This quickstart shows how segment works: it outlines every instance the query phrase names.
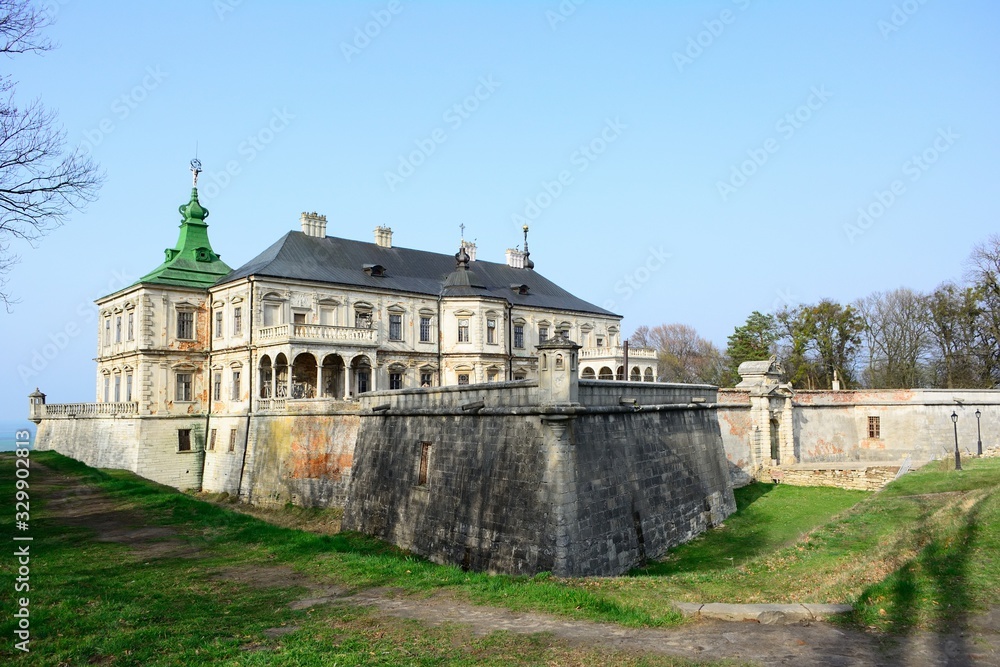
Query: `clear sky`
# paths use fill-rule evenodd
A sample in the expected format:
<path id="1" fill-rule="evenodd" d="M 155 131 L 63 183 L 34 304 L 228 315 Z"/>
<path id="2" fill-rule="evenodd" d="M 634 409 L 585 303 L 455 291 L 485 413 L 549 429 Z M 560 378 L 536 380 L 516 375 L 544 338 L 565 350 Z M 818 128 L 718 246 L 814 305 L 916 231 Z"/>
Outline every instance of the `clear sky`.
<path id="1" fill-rule="evenodd" d="M 71 144 L 85 146 L 108 174 L 98 201 L 32 248 L 13 246 L 23 256 L 8 285 L 23 301 L 2 320 L 4 348 L 0 418 L 21 418 L 36 384 L 55 402 L 94 401 L 97 328 L 92 300 L 132 282 L 158 264 L 177 237 L 177 206 L 187 201 L 195 147 L 205 169 L 200 183 L 214 249 L 235 268 L 297 226 L 302 210 L 326 214 L 330 235 L 370 240 L 375 225 L 391 225 L 397 246 L 455 253 L 462 223 L 483 259 L 503 261 L 504 249 L 520 244 L 522 217 L 531 223 L 530 249 L 538 270 L 575 294 L 624 315 L 626 333 L 641 324 L 687 323 L 721 346 L 748 314 L 828 297 L 844 302 L 902 285 L 925 291 L 961 275 L 971 246 L 997 231 L 1000 75 L 999 4 L 980 1 L 906 0 L 647 2 L 351 2 L 175 1 L 167 3 L 49 0 L 56 51 L 3 62 L 17 80 L 18 99 L 39 98 L 58 113 Z"/>

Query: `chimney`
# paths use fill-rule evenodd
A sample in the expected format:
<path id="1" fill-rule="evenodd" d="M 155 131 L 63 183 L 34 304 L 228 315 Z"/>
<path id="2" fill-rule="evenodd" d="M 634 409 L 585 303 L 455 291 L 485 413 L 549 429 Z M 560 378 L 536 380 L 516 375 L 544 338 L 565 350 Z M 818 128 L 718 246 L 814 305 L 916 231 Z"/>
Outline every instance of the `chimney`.
<path id="1" fill-rule="evenodd" d="M 375 237 L 375 242 L 379 247 L 392 248 L 392 232 L 391 228 L 384 226 L 379 226 L 374 229 Z"/>
<path id="2" fill-rule="evenodd" d="M 476 255 L 477 247 L 475 243 L 473 242 L 463 240 L 461 243 L 461 247 L 465 249 L 466 253 L 469 255 L 470 261 L 476 261 Z"/>
<path id="3" fill-rule="evenodd" d="M 300 220 L 302 231 L 305 235 L 321 238 L 326 238 L 326 228 L 327 220 L 325 215 L 320 215 L 315 212 L 310 213 L 306 212 L 301 213 Z"/>
<path id="4" fill-rule="evenodd" d="M 524 268 L 524 262 L 525 256 L 523 252 L 518 249 L 512 249 L 508 248 L 506 251 L 506 262 L 508 266 L 515 268 Z"/>

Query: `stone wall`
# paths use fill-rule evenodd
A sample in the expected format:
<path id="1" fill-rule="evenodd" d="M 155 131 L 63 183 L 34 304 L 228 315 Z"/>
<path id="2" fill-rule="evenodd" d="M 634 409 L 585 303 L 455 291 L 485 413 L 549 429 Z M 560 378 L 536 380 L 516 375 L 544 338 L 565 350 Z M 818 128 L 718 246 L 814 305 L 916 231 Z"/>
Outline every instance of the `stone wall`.
<path id="1" fill-rule="evenodd" d="M 827 464 L 867 464 L 872 471 L 878 469 L 877 463 L 897 467 L 907 459 L 914 466 L 954 454 L 956 429 L 950 415 L 956 412 L 959 447 L 963 453 L 976 453 L 978 440 L 976 410 L 980 412 L 983 448 L 1000 445 L 1000 390 L 938 390 L 934 389 L 880 390 L 795 391 L 790 399 L 756 398 L 747 390 L 719 390 L 719 422 L 735 486 L 750 477 L 768 478 L 768 471 L 776 465 L 783 469 L 796 468 L 785 483 L 803 483 L 805 479 L 836 478 Z M 768 422 L 787 424 L 790 416 L 794 443 L 791 448 L 781 448 L 779 458 L 772 460 L 767 436 Z M 866 483 L 850 482 L 853 473 L 840 475 L 847 488 L 862 488 Z M 755 400 L 767 400 L 766 409 L 758 413 L 751 404 Z M 809 466 L 818 472 L 813 477 L 802 472 Z M 870 432 L 870 417 L 877 423 L 877 432 Z"/>
<path id="2" fill-rule="evenodd" d="M 555 555 L 551 520 L 543 480 L 546 464 L 539 419 L 496 415 L 451 415 L 443 416 L 361 416 L 354 476 L 344 516 L 344 528 L 367 533 L 431 558 L 434 562 L 455 564 L 475 570 L 528 574 L 552 569 Z M 427 442 L 426 480 L 421 484 L 420 468 Z"/>
<path id="3" fill-rule="evenodd" d="M 847 489 L 873 491 L 881 488 L 895 479 L 901 466 L 840 463 L 842 464 L 816 464 L 801 466 L 792 465 L 786 467 L 769 469 L 769 475 L 772 481 L 795 486 L 825 486 Z"/>
<path id="4" fill-rule="evenodd" d="M 524 574 L 550 571 L 562 576 L 619 574 L 691 538 L 728 516 L 735 506 L 714 408 L 686 404 L 649 406 L 558 406 L 522 405 L 509 390 L 485 385 L 432 391 L 379 393 L 363 396 L 353 478 L 344 517 L 344 527 L 374 535 L 434 560 L 478 570 Z M 471 398 L 482 404 L 470 408 Z"/>
<path id="5" fill-rule="evenodd" d="M 197 489 L 201 488 L 205 438 L 205 418 L 167 417 L 102 416 L 84 417 L 48 417 L 39 423 L 35 446 L 40 450 L 53 450 L 94 467 L 128 470 L 154 481 L 181 489 Z M 181 428 L 191 430 L 191 451 L 178 451 L 178 432 Z"/>

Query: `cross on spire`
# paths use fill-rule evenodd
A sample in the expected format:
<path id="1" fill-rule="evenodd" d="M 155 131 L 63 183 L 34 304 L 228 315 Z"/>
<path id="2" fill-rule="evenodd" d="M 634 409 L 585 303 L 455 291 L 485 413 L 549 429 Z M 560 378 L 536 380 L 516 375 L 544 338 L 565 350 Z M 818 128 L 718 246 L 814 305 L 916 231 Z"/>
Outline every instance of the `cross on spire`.
<path id="1" fill-rule="evenodd" d="M 461 223 L 460 226 L 461 234 L 461 238 L 464 243 L 464 230 L 466 226 L 465 227 L 464 223 Z"/>

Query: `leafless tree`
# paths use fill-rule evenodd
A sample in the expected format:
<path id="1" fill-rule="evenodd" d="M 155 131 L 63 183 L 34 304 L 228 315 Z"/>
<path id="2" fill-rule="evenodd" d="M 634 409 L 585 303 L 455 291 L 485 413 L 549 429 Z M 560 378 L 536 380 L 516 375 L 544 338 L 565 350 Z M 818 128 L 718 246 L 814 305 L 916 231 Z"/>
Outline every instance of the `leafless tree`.
<path id="1" fill-rule="evenodd" d="M 864 372 L 864 378 L 868 386 L 878 388 L 909 388 L 925 386 L 929 381 L 929 357 L 933 346 L 928 297 L 906 288 L 902 288 L 884 293 L 877 292 L 857 302 L 856 307 L 863 321 L 865 341 L 868 353 L 868 365 Z"/>
<path id="2" fill-rule="evenodd" d="M 643 325 L 630 337 L 630 344 L 637 347 L 647 347 L 655 349 L 658 354 L 659 373 L 661 380 L 669 382 L 708 383 L 719 384 L 725 371 L 725 364 L 723 356 L 716 346 L 706 339 L 700 337 L 693 327 L 681 324 L 670 324 L 651 327 Z"/>
<path id="3" fill-rule="evenodd" d="M 23 242 L 32 245 L 47 232 L 63 223 L 72 210 L 77 210 L 94 199 L 103 179 L 96 165 L 79 149 L 66 151 L 65 133 L 57 124 L 56 114 L 35 100 L 19 106 L 14 93 L 16 82 L 8 75 L 0 75 L 0 299 L 9 311 L 16 300 L 6 288 L 10 271 L 19 258 L 11 249 L 12 243 Z M 0 52 L 9 58 L 19 54 L 40 53 L 52 49 L 53 45 L 42 34 L 50 19 L 26 0 L 0 0 Z"/>

